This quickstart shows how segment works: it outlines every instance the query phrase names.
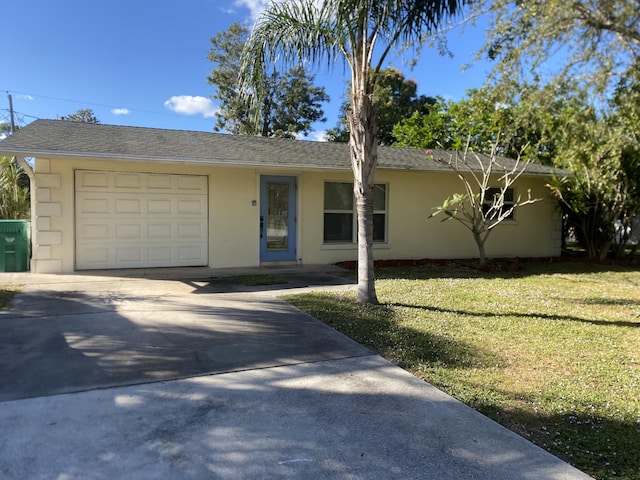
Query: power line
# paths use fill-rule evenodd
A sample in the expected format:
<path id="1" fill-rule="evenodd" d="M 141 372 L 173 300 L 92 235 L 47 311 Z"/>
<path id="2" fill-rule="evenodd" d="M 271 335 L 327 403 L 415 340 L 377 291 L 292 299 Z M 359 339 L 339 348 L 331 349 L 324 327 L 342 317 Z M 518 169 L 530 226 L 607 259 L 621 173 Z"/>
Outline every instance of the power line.
<path id="1" fill-rule="evenodd" d="M 17 115 L 16 116 L 32 118 L 33 119 L 39 119 L 40 117 L 35 116 L 27 114 L 22 112 L 15 111 L 13 112 Z"/>
<path id="2" fill-rule="evenodd" d="M 81 105 L 86 108 L 88 106 L 93 106 L 107 108 L 111 110 L 111 114 L 118 115 L 114 110 L 124 108 L 116 106 L 93 102 L 88 102 L 58 97 L 47 95 L 43 95 L 18 91 L 6 91 L 8 95 L 13 93 L 18 100 L 22 95 L 26 99 L 30 100 L 39 99 L 44 99 L 62 102 L 73 103 Z M 150 115 L 159 119 L 156 121 L 162 121 L 157 117 L 164 117 L 176 120 L 176 113 L 165 109 L 158 111 L 145 110 L 134 108 L 126 108 L 128 117 L 131 114 L 143 114 Z M 50 113 L 45 113 L 39 116 L 13 111 L 17 116 L 17 120 L 20 125 L 25 125 L 25 119 L 31 119 L 35 120 L 44 118 L 51 119 Z M 205 117 L 195 119 L 205 122 L 211 120 Z M 8 112 L 8 109 L 0 109 L 0 116 L 4 116 L 1 112 Z M 59 113 L 55 111 L 55 118 L 61 118 Z M 133 122 L 140 121 L 140 119 L 132 119 Z M 101 117 L 103 114 L 97 114 Z M 0 88 L 0 91 L 4 90 Z"/>
<path id="3" fill-rule="evenodd" d="M 104 108 L 115 109 L 122 108 L 122 106 L 118 106 L 86 101 L 70 99 L 33 93 L 14 91 L 7 91 L 7 94 L 11 93 L 18 95 L 22 95 L 32 98 L 38 98 L 71 103 Z M 129 111 L 154 115 L 172 115 L 167 112 L 159 111 L 152 111 L 133 108 L 128 108 Z M 26 115 L 32 118 L 39 118 L 28 115 Z"/>
<path id="4" fill-rule="evenodd" d="M 120 107 L 93 102 L 64 98 L 51 96 L 32 93 L 25 92 L 11 91 L 12 92 L 7 91 L 7 93 L 11 93 L 15 94 L 22 95 L 32 98 L 40 98 L 71 103 L 75 103 L 94 106 L 97 106 L 105 108 L 120 108 Z"/>
<path id="5" fill-rule="evenodd" d="M 24 119 L 28 118 L 36 120 L 41 117 L 34 116 L 13 110 L 14 118 L 14 131 L 16 124 L 20 125 L 24 124 Z M 10 109 L 0 109 L 0 121 L 10 123 L 11 118 Z"/>

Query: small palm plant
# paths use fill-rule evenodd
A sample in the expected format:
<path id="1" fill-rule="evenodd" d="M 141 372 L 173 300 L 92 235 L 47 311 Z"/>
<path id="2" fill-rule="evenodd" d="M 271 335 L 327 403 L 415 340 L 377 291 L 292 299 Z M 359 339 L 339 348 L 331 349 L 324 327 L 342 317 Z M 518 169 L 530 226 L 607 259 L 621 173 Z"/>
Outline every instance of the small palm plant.
<path id="1" fill-rule="evenodd" d="M 30 194 L 29 189 L 25 184 L 25 179 L 26 175 L 24 172 L 11 157 L 0 157 L 0 219 L 26 219 L 30 218 Z"/>

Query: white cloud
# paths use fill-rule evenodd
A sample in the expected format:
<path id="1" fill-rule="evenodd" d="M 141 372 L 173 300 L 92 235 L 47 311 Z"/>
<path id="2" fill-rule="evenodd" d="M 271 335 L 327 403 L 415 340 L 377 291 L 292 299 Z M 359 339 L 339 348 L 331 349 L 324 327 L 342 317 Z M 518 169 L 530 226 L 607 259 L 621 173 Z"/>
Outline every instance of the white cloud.
<path id="1" fill-rule="evenodd" d="M 318 130 L 320 131 L 315 131 L 311 133 L 312 138 L 316 141 L 327 142 L 327 131 L 325 130 Z"/>
<path id="2" fill-rule="evenodd" d="M 115 108 L 111 110 L 111 113 L 115 115 L 126 115 L 130 114 L 130 110 L 126 108 Z"/>
<path id="3" fill-rule="evenodd" d="M 174 96 L 163 103 L 165 107 L 177 113 L 188 115 L 201 115 L 206 118 L 214 117 L 218 110 L 216 106 L 208 98 L 200 96 L 194 96 L 183 95 L 179 96 Z"/>
<path id="4" fill-rule="evenodd" d="M 296 138 L 299 140 L 315 141 L 322 142 L 327 142 L 327 134 L 326 130 L 320 130 L 316 131 L 312 131 L 308 136 L 304 136 L 304 134 L 300 133 L 296 134 Z"/>
<path id="5" fill-rule="evenodd" d="M 21 94 L 17 95 L 17 98 L 25 100 L 33 101 L 34 99 L 34 97 L 28 94 Z"/>
<path id="6" fill-rule="evenodd" d="M 250 11 L 252 20 L 256 20 L 261 13 L 269 6 L 270 0 L 235 0 L 234 5 L 246 8 Z"/>
<path id="7" fill-rule="evenodd" d="M 268 8 L 273 1 L 277 3 L 281 3 L 287 0 L 234 0 L 233 6 L 249 10 L 252 23 L 255 22 L 262 12 Z M 326 0 L 314 0 L 314 5 L 318 8 L 322 8 L 323 2 Z"/>

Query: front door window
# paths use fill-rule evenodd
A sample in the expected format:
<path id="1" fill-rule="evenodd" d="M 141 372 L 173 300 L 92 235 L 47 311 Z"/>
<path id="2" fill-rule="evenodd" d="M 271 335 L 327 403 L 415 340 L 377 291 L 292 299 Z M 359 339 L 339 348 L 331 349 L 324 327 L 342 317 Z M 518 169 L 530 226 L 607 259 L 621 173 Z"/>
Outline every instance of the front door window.
<path id="1" fill-rule="evenodd" d="M 263 176 L 260 183 L 261 195 L 260 222 L 260 251 L 261 261 L 285 261 L 296 260 L 296 177 Z"/>
<path id="2" fill-rule="evenodd" d="M 289 238 L 288 232 L 289 228 L 288 214 L 289 194 L 289 185 L 277 183 L 266 183 L 267 193 L 267 232 L 266 247 L 268 251 L 284 251 L 288 250 Z"/>

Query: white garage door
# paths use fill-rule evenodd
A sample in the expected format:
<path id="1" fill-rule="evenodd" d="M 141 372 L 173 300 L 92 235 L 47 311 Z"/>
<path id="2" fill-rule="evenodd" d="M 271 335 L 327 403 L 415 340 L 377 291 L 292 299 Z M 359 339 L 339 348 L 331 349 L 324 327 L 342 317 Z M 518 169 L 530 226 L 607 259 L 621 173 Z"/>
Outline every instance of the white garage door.
<path id="1" fill-rule="evenodd" d="M 140 268 L 145 267 L 200 266 L 208 264 L 207 250 L 208 236 L 208 184 L 205 176 L 76 170 L 75 176 L 76 203 L 76 269 Z"/>

